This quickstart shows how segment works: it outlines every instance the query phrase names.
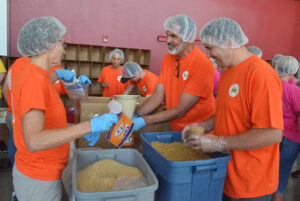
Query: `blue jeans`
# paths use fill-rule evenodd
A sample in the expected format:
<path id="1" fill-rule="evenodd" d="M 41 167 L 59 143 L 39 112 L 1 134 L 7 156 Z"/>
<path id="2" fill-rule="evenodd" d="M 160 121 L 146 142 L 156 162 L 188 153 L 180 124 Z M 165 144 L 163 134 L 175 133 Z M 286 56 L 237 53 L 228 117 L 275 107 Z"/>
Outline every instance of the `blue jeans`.
<path id="1" fill-rule="evenodd" d="M 12 167 L 14 165 L 15 157 L 16 150 L 17 150 L 15 145 L 14 143 L 13 136 L 13 132 L 11 132 L 8 142 L 8 153 L 9 159 L 11 163 Z"/>
<path id="2" fill-rule="evenodd" d="M 280 145 L 280 158 L 279 177 L 279 185 L 277 191 L 277 193 L 279 193 L 283 194 L 286 190 L 290 173 L 293 165 L 295 161 L 300 150 L 300 143 L 295 142 L 285 137 L 284 136 Z"/>

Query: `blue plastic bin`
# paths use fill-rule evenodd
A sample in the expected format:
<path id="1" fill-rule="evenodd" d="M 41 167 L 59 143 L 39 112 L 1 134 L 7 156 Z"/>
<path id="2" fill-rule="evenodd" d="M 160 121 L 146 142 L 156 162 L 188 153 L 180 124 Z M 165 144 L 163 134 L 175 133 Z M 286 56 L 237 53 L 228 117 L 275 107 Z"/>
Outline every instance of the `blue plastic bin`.
<path id="1" fill-rule="evenodd" d="M 145 133 L 141 134 L 143 156 L 149 164 L 156 175 L 160 184 L 157 192 L 156 190 L 155 200 L 158 201 L 222 201 L 224 182 L 227 171 L 227 164 L 230 159 L 230 154 L 217 152 L 215 153 L 209 154 L 212 158 L 207 160 L 187 161 L 182 162 L 170 161 L 163 156 L 155 149 L 154 149 L 150 143 L 154 141 L 158 141 L 164 143 L 181 142 L 181 132 L 162 132 L 158 133 Z"/>

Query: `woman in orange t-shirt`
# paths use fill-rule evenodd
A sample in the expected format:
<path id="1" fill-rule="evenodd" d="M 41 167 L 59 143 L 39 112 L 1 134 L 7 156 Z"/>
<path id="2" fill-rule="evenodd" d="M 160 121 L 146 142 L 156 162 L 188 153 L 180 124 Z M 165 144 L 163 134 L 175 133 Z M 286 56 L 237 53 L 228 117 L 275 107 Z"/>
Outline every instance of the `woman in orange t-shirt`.
<path id="1" fill-rule="evenodd" d="M 126 90 L 127 84 L 125 84 L 121 83 L 121 64 L 123 63 L 124 59 L 124 55 L 122 50 L 118 49 L 114 49 L 110 54 L 110 60 L 112 61 L 112 65 L 107 66 L 103 68 L 99 77 L 98 82 L 103 89 L 103 97 L 112 97 L 115 95 L 121 95 Z"/>
<path id="2" fill-rule="evenodd" d="M 21 28 L 18 39 L 18 50 L 22 56 L 31 58 L 29 63 L 20 64 L 18 73 L 14 75 L 11 85 L 11 98 L 13 117 L 13 121 L 14 141 L 17 148 L 13 170 L 13 185 L 18 199 L 25 200 L 45 200 L 60 201 L 62 194 L 62 187 L 61 178 L 62 172 L 67 164 L 69 153 L 69 142 L 80 137 L 84 137 L 92 144 L 100 138 L 100 132 L 106 131 L 111 127 L 113 123 L 117 123 L 117 116 L 113 114 L 105 114 L 85 122 L 72 126 L 67 126 L 67 120 L 64 106 L 59 96 L 52 83 L 52 78 L 49 74 L 48 70 L 53 66 L 60 66 L 65 53 L 65 39 L 66 27 L 57 19 L 53 17 L 39 17 L 29 21 Z M 73 82 L 76 75 L 72 71 L 61 69 L 55 69 L 56 80 L 62 79 L 66 82 Z M 80 84 L 89 85 L 91 81 L 85 76 L 79 76 L 78 80 Z"/>

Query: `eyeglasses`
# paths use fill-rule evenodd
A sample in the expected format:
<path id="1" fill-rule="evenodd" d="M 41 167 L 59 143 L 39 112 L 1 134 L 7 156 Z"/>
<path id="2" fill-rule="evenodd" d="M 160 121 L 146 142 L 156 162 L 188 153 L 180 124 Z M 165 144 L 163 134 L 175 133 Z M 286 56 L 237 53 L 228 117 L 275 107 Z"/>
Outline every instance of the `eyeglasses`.
<path id="1" fill-rule="evenodd" d="M 179 77 L 180 67 L 180 59 L 178 56 L 175 61 L 175 68 L 174 75 L 178 78 Z"/>
<path id="2" fill-rule="evenodd" d="M 62 42 L 64 50 L 65 49 L 67 48 L 67 43 L 65 41 L 59 40 L 59 42 Z"/>

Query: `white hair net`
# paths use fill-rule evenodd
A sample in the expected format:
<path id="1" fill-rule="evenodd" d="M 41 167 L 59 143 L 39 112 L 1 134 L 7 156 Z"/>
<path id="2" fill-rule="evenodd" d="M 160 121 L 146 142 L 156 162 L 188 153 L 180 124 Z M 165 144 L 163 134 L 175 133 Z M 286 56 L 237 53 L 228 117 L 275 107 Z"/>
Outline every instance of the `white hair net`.
<path id="1" fill-rule="evenodd" d="M 113 55 L 117 54 L 118 55 L 121 57 L 122 63 L 124 60 L 124 54 L 122 50 L 118 49 L 114 49 L 114 50 L 110 52 L 110 60 L 112 60 Z"/>
<path id="2" fill-rule="evenodd" d="M 126 62 L 122 68 L 121 73 L 122 71 L 122 77 L 127 78 L 131 78 L 142 72 L 142 69 L 140 65 L 134 62 Z"/>
<path id="3" fill-rule="evenodd" d="M 274 68 L 276 64 L 280 59 L 282 57 L 284 56 L 280 54 L 277 54 L 273 56 L 272 61 L 272 65 Z"/>
<path id="4" fill-rule="evenodd" d="M 189 17 L 187 15 L 181 14 L 182 15 L 172 16 L 167 18 L 164 23 L 164 29 L 172 32 L 178 36 L 183 40 L 183 42 L 192 43 L 193 43 L 196 37 L 197 28 L 195 22 Z"/>
<path id="5" fill-rule="evenodd" d="M 252 53 L 256 55 L 261 58 L 262 56 L 262 50 L 259 48 L 255 46 L 251 46 L 247 47 L 247 50 Z"/>
<path id="6" fill-rule="evenodd" d="M 51 48 L 56 44 L 57 44 L 61 37 L 66 33 L 67 29 L 57 18 L 51 17 L 39 17 L 31 20 L 24 25 L 21 29 L 19 33 L 17 44 L 17 48 L 20 54 L 25 57 L 39 55 L 47 51 Z"/>
<path id="7" fill-rule="evenodd" d="M 200 38 L 201 42 L 207 44 L 216 46 L 227 49 L 238 48 L 248 43 L 248 39 L 242 30 L 238 23 L 231 19 L 225 18 L 218 18 L 209 22 L 201 29 L 200 34 Z"/>
<path id="8" fill-rule="evenodd" d="M 295 58 L 291 56 L 282 56 L 278 62 L 277 62 L 275 66 L 275 70 L 278 74 L 280 76 L 293 75 L 298 71 L 299 65 L 298 61 Z"/>

